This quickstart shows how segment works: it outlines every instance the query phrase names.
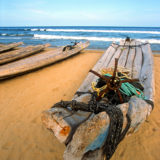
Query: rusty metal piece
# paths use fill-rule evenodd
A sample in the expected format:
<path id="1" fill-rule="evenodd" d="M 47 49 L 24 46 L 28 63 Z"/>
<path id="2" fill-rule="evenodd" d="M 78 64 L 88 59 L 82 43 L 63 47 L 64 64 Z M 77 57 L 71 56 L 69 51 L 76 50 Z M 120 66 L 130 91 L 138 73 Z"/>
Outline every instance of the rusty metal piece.
<path id="1" fill-rule="evenodd" d="M 120 99 L 120 102 L 123 103 L 123 98 L 118 88 L 117 90 L 116 90 Z"/>
<path id="2" fill-rule="evenodd" d="M 118 63 L 118 58 L 115 58 L 115 66 L 113 74 L 112 82 L 115 83 L 113 82 L 116 76 L 117 69 Z"/>
<path id="3" fill-rule="evenodd" d="M 138 81 L 140 80 L 138 79 L 125 79 L 127 80 L 122 80 L 121 83 L 129 82 Z"/>
<path id="4" fill-rule="evenodd" d="M 101 91 L 99 95 L 96 99 L 98 102 L 102 97 L 102 95 L 107 93 L 108 92 L 110 91 L 108 90 L 115 90 L 113 91 L 117 92 L 118 95 L 121 103 L 125 102 L 124 101 L 120 91 L 119 90 L 120 86 L 121 88 L 122 83 L 129 82 L 140 81 L 137 79 L 130 79 L 122 80 L 118 77 L 116 76 L 118 64 L 118 58 L 115 58 L 115 65 L 113 75 L 110 77 L 108 77 L 101 75 L 95 71 L 93 70 L 88 71 L 94 74 L 106 82 L 107 87 L 103 90 Z"/>
<path id="5" fill-rule="evenodd" d="M 111 78 L 109 77 L 108 77 L 101 75 L 97 72 L 93 70 L 88 71 L 94 74 L 105 81 L 107 81 Z"/>

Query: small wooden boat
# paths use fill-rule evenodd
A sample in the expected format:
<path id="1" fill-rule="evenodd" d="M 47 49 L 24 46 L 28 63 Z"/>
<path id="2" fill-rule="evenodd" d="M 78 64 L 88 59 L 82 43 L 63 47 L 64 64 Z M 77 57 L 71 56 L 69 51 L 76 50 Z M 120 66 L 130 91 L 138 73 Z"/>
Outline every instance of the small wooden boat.
<path id="1" fill-rule="evenodd" d="M 93 68 L 93 73 L 89 73 L 84 81 L 78 90 L 79 93 L 74 96 L 72 101 L 61 101 L 54 105 L 51 109 L 44 111 L 42 117 L 42 121 L 47 128 L 52 130 L 54 134 L 58 139 L 61 142 L 66 144 L 66 149 L 64 153 L 64 160 L 95 160 L 110 159 L 119 142 L 124 138 L 125 134 L 127 135 L 136 131 L 140 125 L 144 122 L 153 109 L 155 89 L 154 86 L 153 60 L 152 53 L 150 46 L 148 43 L 143 44 L 135 40 L 127 40 L 129 39 L 120 42 L 120 45 L 113 43 L 107 50 L 99 60 Z M 106 105 L 105 102 L 110 100 L 101 98 L 100 102 L 94 97 L 93 90 L 91 86 L 91 83 L 97 80 L 97 75 L 102 77 L 103 80 L 105 80 L 104 76 L 100 75 L 100 72 L 102 68 L 108 69 L 116 66 L 115 61 L 116 58 L 118 58 L 118 67 L 123 67 L 130 71 L 132 79 L 138 78 L 140 82 L 144 87 L 143 94 L 143 98 L 135 96 L 131 96 L 129 100 L 126 102 L 121 103 L 115 106 L 111 104 Z M 111 76 L 107 84 L 109 88 L 109 84 L 113 84 L 119 81 L 115 77 Z M 117 90 L 116 90 L 115 94 L 119 95 L 119 99 L 121 98 Z M 119 87 L 118 86 L 110 86 L 110 90 L 114 87 Z M 98 109 L 102 109 L 101 113 Z M 106 88 L 99 93 L 102 93 Z M 114 83 L 113 82 L 113 77 L 114 79 Z M 121 88 L 122 82 L 120 86 Z"/>
<path id="2" fill-rule="evenodd" d="M 7 64 L 0 66 L 0 80 L 6 79 L 12 77 L 26 73 L 45 66 L 55 63 L 55 62 L 63 60 L 78 53 L 87 47 L 88 47 L 89 43 L 88 41 L 83 43 L 81 42 L 77 43 L 71 46 L 70 45 L 68 46 L 58 48 L 54 50 L 49 51 L 35 55 Z"/>
<path id="3" fill-rule="evenodd" d="M 19 42 L 17 43 L 13 43 L 6 45 L 1 45 L 0 48 L 0 53 L 6 51 L 10 50 L 19 46 L 23 44 L 23 42 Z"/>
<path id="4" fill-rule="evenodd" d="M 13 51 L 7 52 L 0 54 L 0 64 L 4 64 L 10 62 L 26 57 L 32 55 L 41 51 L 45 49 L 45 48 L 50 46 L 50 44 L 45 44 L 45 45 L 29 46 L 18 49 Z"/>

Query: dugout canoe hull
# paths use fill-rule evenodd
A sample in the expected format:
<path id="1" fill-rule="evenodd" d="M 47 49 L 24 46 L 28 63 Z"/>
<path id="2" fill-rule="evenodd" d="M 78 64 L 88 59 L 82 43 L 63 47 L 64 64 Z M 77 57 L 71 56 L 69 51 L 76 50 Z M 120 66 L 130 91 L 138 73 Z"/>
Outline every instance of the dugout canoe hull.
<path id="1" fill-rule="evenodd" d="M 20 48 L 16 50 L 8 52 L 7 52 L 0 54 L 0 65 L 10 62 L 26 57 L 37 53 L 45 49 L 45 48 L 50 46 L 50 44 L 47 44 L 43 45 L 29 46 L 21 48 Z"/>
<path id="2" fill-rule="evenodd" d="M 104 142 L 107 138 L 110 122 L 109 116 L 106 112 L 102 112 L 96 115 L 90 112 L 77 111 L 76 113 L 70 115 L 70 110 L 58 107 L 55 107 L 50 109 L 43 112 L 42 117 L 42 121 L 47 128 L 52 130 L 54 134 L 58 139 L 61 143 L 65 143 L 67 145 L 64 154 L 64 160 L 100 160 L 104 159 L 103 153 L 102 155 Z M 125 67 L 132 71 L 132 78 L 138 78 L 144 87 L 144 95 L 150 102 L 154 102 L 154 97 L 155 91 L 154 82 L 153 61 L 152 52 L 149 44 L 148 43 L 141 45 L 141 43 L 134 40 L 128 41 L 121 41 L 120 46 L 113 43 L 107 50 L 92 69 L 98 72 L 103 68 L 110 67 L 114 66 L 115 58 L 119 58 L 118 66 Z M 130 127 L 127 134 L 135 132 L 139 127 L 146 119 L 152 110 L 152 105 L 141 99 L 134 96 L 132 96 L 128 103 L 120 104 L 116 106 L 122 111 L 123 115 L 123 127 L 122 131 L 126 128 L 127 122 L 126 114 L 128 114 L 131 120 Z M 78 90 L 85 92 L 92 90 L 91 86 L 91 82 L 97 80 L 97 77 L 89 72 L 86 78 Z M 86 103 L 90 100 L 91 96 L 90 94 L 85 94 L 78 96 L 76 95 L 72 98 L 77 101 Z"/>
<path id="3" fill-rule="evenodd" d="M 6 45 L 1 45 L 0 48 L 0 53 L 13 49 L 23 44 L 23 42 L 16 42 L 18 43 L 13 43 Z"/>
<path id="4" fill-rule="evenodd" d="M 74 49 L 68 50 L 63 51 L 63 48 L 65 47 L 61 47 L 54 50 L 49 51 L 35 55 L 13 62 L 0 66 L 0 80 L 8 79 L 9 78 L 19 75 L 35 70 L 46 66 L 54 63 L 65 59 L 78 53 L 89 46 L 89 42 L 88 41 L 83 43 L 81 42 L 76 45 Z"/>

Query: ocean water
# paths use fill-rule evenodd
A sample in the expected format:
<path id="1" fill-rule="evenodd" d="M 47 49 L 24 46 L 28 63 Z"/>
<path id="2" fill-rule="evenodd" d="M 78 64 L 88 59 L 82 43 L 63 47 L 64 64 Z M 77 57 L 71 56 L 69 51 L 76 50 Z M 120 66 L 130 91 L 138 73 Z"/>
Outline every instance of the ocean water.
<path id="1" fill-rule="evenodd" d="M 129 37 L 133 39 L 137 39 L 142 42 L 144 42 L 148 41 L 151 45 L 152 50 L 160 50 L 160 27 L 125 27 L 93 26 L 53 26 L 55 27 L 49 26 L 39 26 L 37 27 L 0 27 L 0 43 L 4 43 L 6 44 L 14 42 L 18 42 L 23 41 L 25 45 L 35 45 L 39 44 L 50 43 L 52 47 L 56 47 L 71 44 L 72 42 L 79 41 L 84 41 L 89 40 L 91 45 L 87 48 L 89 49 L 105 49 L 114 41 L 118 43 L 121 40 L 127 38 L 125 37 Z"/>

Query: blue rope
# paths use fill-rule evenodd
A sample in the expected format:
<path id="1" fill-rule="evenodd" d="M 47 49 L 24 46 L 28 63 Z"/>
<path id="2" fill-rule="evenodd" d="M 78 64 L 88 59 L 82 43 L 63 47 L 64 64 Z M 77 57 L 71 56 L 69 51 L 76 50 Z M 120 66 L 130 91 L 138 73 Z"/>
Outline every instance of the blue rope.
<path id="1" fill-rule="evenodd" d="M 139 89 L 135 87 L 131 84 L 127 82 L 124 83 L 123 82 L 119 90 L 124 94 L 130 97 L 134 95 L 135 95 L 139 98 L 146 100 L 148 98 L 145 97 L 143 92 Z M 105 74 L 105 76 L 107 76 L 111 77 L 111 75 L 109 74 Z M 120 79 L 123 80 L 125 79 Z"/>

